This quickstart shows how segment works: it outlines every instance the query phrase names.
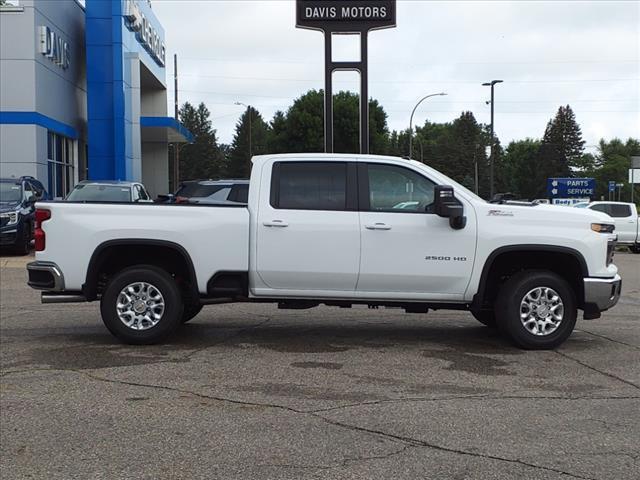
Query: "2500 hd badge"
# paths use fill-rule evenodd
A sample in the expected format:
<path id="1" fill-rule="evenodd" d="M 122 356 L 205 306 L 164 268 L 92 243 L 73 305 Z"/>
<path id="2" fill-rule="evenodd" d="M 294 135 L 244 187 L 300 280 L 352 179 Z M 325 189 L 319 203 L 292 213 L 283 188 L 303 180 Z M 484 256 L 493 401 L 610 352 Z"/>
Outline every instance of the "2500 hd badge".
<path id="1" fill-rule="evenodd" d="M 431 256 L 429 255 L 425 257 L 425 260 L 432 261 L 467 261 L 467 257 L 461 256 Z"/>

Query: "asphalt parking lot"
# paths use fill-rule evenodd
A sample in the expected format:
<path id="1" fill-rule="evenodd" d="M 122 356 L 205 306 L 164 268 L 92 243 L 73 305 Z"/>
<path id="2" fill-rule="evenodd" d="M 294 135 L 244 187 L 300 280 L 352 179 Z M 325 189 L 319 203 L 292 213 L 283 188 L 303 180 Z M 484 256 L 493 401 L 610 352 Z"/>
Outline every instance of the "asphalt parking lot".
<path id="1" fill-rule="evenodd" d="M 135 347 L 118 344 L 102 325 L 97 304 L 41 305 L 38 293 L 25 286 L 24 259 L 0 257 L 0 421 L 0 476 L 4 479 L 38 478 L 233 479 L 390 478 L 566 479 L 640 479 L 640 255 L 617 254 L 624 281 L 623 296 L 618 306 L 596 321 L 579 321 L 574 335 L 558 351 L 528 352 L 515 349 L 466 313 L 445 311 L 409 315 L 397 310 L 319 308 L 305 311 L 280 310 L 270 305 L 228 305 L 208 307 L 167 345 Z"/>

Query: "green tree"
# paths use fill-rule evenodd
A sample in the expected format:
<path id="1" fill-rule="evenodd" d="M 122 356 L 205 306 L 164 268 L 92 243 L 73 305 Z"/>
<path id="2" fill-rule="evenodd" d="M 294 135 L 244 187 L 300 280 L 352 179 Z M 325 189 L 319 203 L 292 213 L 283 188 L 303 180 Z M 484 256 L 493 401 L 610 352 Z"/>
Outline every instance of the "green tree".
<path id="1" fill-rule="evenodd" d="M 324 152 L 324 92 L 320 90 L 310 90 L 295 101 L 285 114 L 278 112 L 271 123 L 269 146 L 271 152 Z M 341 91 L 334 95 L 333 107 L 334 111 L 334 151 L 340 153 L 359 153 L 359 96 L 351 92 Z M 387 114 L 377 101 L 372 99 L 369 103 L 370 149 L 372 153 L 387 153 L 389 145 L 387 122 Z"/>
<path id="2" fill-rule="evenodd" d="M 277 111 L 274 116 L 269 125 L 267 144 L 269 153 L 287 153 L 287 148 L 286 142 L 287 138 L 287 119 L 285 115 L 282 111 Z"/>
<path id="3" fill-rule="evenodd" d="M 502 172 L 505 178 L 505 190 L 516 194 L 518 198 L 532 199 L 537 198 L 546 197 L 546 177 L 542 177 L 537 167 L 536 163 L 541 143 L 540 140 L 528 138 L 524 140 L 510 142 L 504 153 L 502 167 Z"/>
<path id="4" fill-rule="evenodd" d="M 582 139 L 581 131 L 571 107 L 568 105 L 559 107 L 555 117 L 548 122 L 542 141 L 538 161 L 543 171 L 550 177 L 567 177 L 572 175 L 572 169 L 579 169 L 585 166 L 581 163 L 585 143 Z"/>
<path id="5" fill-rule="evenodd" d="M 179 118 L 181 122 L 194 136 L 194 143 L 179 146 L 179 172 L 180 180 L 186 180 L 204 178 L 216 178 L 221 174 L 223 165 L 223 156 L 217 144 L 216 133 L 212 126 L 209 109 L 201 102 L 196 109 L 190 102 L 185 102 L 179 110 Z"/>
<path id="6" fill-rule="evenodd" d="M 432 123 L 427 121 L 423 126 L 416 129 L 413 142 L 413 158 L 418 159 L 423 159 L 424 163 L 438 170 L 472 190 L 475 190 L 475 167 L 477 161 L 478 167 L 479 193 L 486 197 L 489 191 L 487 159 L 484 151 L 489 139 L 487 127 L 478 123 L 471 112 L 462 112 L 460 116 L 452 122 L 444 123 Z M 395 148 L 394 142 L 390 141 L 392 150 Z M 499 157 L 498 148 L 495 156 Z"/>
<path id="7" fill-rule="evenodd" d="M 631 186 L 628 181 L 628 171 L 630 167 L 631 156 L 640 155 L 640 140 L 631 138 L 624 142 L 619 139 L 615 138 L 607 142 L 603 139 L 600 140 L 596 156 L 596 167 L 586 173 L 596 180 L 596 198 L 608 199 L 608 182 L 613 181 L 624 184 L 621 194 L 622 201 L 630 201 L 631 193 Z M 640 185 L 635 184 L 634 199 L 640 205 Z"/>
<path id="8" fill-rule="evenodd" d="M 268 153 L 268 132 L 269 128 L 259 112 L 254 107 L 248 107 L 241 117 L 236 126 L 236 132 L 230 148 L 225 172 L 228 177 L 235 178 L 248 178 L 251 170 L 251 157 L 254 156 Z"/>

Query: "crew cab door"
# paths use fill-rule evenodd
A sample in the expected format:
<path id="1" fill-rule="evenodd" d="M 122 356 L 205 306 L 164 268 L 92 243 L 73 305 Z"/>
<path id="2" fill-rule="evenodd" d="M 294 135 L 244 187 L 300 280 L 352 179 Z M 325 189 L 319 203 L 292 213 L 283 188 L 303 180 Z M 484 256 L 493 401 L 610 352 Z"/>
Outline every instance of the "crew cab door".
<path id="1" fill-rule="evenodd" d="M 454 230 L 449 223 L 449 219 L 437 216 L 433 211 L 435 183 L 416 170 L 397 165 L 378 163 L 358 164 L 358 172 L 361 231 L 361 256 L 358 292 L 371 292 L 374 297 L 381 296 L 383 292 L 396 293 L 398 298 L 407 299 L 462 300 L 471 275 L 475 252 L 476 236 L 475 213 L 469 204 L 463 203 L 467 220 L 465 228 Z"/>
<path id="2" fill-rule="evenodd" d="M 277 289 L 280 295 L 303 296 L 313 291 L 353 292 L 356 286 L 360 256 L 360 237 L 356 195 L 356 164 L 342 161 L 293 161 L 275 161 L 271 171 L 270 189 L 265 188 L 266 182 L 262 182 L 256 228 L 256 273 L 268 289 Z M 270 294 L 256 289 L 256 294 Z"/>

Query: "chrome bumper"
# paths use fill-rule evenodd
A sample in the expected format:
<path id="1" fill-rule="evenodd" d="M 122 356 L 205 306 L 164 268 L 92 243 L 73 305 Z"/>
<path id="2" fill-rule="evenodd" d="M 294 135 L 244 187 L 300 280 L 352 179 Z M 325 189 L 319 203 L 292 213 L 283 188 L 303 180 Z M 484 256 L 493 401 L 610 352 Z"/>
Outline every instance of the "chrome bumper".
<path id="1" fill-rule="evenodd" d="M 584 295 L 585 311 L 589 310 L 601 312 L 611 308 L 616 305 L 620 297 L 622 281 L 620 275 L 610 278 L 584 278 Z"/>
<path id="2" fill-rule="evenodd" d="M 44 262 L 36 261 L 27 264 L 28 280 L 28 285 L 32 288 L 39 290 L 43 290 L 55 292 L 59 292 L 64 291 L 65 287 L 63 274 L 59 267 L 54 262 Z"/>

